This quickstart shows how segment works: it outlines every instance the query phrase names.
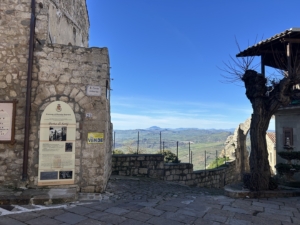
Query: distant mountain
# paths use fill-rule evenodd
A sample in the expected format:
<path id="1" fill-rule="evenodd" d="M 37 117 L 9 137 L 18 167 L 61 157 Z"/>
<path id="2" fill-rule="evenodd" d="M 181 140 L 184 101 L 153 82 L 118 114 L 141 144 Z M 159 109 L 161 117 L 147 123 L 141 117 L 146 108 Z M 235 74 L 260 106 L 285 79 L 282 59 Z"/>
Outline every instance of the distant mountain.
<path id="1" fill-rule="evenodd" d="M 165 128 L 161 128 L 157 126 L 153 126 L 146 129 L 124 130 L 114 130 L 115 133 L 114 148 L 122 151 L 125 153 L 135 153 L 138 148 L 139 153 L 157 153 L 163 150 L 169 150 L 176 154 L 178 149 L 179 159 L 183 162 L 189 162 L 189 150 L 192 150 L 194 169 L 205 169 L 204 161 L 205 150 L 206 151 L 207 157 L 207 165 L 219 155 L 224 147 L 224 143 L 229 135 L 233 134 L 234 129 L 220 130 L 222 129 L 209 129 L 187 128 L 179 128 L 175 129 Z"/>
<path id="2" fill-rule="evenodd" d="M 157 126 L 152 126 L 152 127 L 145 129 L 148 130 L 160 130 L 163 129 Z"/>
<path id="3" fill-rule="evenodd" d="M 192 130 L 196 130 L 194 131 L 199 130 L 197 131 L 203 130 L 203 131 L 205 130 L 214 132 L 215 131 L 225 131 L 234 132 L 235 130 L 235 128 L 223 129 L 217 129 L 213 128 L 207 129 L 191 128 L 163 128 L 156 126 L 151 126 L 151 127 L 144 129 L 134 129 L 129 131 L 133 131 L 135 130 L 142 131 L 168 131 L 166 130 L 173 131 L 177 131 Z M 117 130 L 120 131 L 126 131 L 124 130 Z"/>

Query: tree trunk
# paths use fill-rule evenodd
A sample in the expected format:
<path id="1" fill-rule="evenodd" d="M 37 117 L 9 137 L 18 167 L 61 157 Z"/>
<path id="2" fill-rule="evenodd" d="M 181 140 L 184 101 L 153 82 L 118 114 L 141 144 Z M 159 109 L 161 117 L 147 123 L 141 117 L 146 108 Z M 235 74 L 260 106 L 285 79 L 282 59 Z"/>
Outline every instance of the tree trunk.
<path id="1" fill-rule="evenodd" d="M 266 134 L 270 120 L 272 116 L 280 106 L 287 105 L 290 101 L 291 89 L 294 81 L 290 78 L 283 78 L 279 83 L 275 85 L 273 91 L 267 94 L 267 79 L 261 74 L 259 74 L 255 71 L 251 70 L 247 70 L 242 79 L 245 85 L 247 98 L 249 99 L 252 105 L 253 111 L 250 128 L 251 149 L 250 158 L 250 181 L 247 183 L 250 189 L 256 191 L 265 190 L 269 190 L 269 182 L 271 175 L 268 157 L 266 138 Z"/>
<path id="2" fill-rule="evenodd" d="M 269 122 L 273 113 L 269 109 L 269 100 L 266 96 L 267 89 L 266 85 L 267 81 L 263 75 L 259 74 L 256 71 L 248 70 L 243 77 L 246 89 L 246 96 L 250 101 L 252 105 L 253 111 L 250 128 L 250 136 L 251 144 L 250 163 L 249 161 L 250 169 L 250 180 L 248 184 L 249 188 L 254 191 L 267 190 L 269 189 L 269 180 L 271 175 L 269 163 L 268 158 L 267 146 L 266 141 L 266 132 L 268 128 Z"/>
<path id="3" fill-rule="evenodd" d="M 269 180 L 271 176 L 270 168 L 268 158 L 266 138 L 266 131 L 267 131 L 270 118 L 268 115 L 252 114 L 252 117 L 250 131 L 251 146 L 250 161 L 250 181 L 249 185 L 250 190 L 258 191 L 261 190 L 269 190 Z"/>

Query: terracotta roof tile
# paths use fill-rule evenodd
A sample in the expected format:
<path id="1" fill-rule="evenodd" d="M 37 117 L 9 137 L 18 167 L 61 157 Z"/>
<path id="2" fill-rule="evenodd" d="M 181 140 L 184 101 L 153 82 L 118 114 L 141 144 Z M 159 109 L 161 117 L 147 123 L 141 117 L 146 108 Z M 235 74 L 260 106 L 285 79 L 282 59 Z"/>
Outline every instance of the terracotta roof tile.
<path id="1" fill-rule="evenodd" d="M 276 143 L 276 136 L 275 132 L 267 132 L 267 135 L 274 144 Z"/>

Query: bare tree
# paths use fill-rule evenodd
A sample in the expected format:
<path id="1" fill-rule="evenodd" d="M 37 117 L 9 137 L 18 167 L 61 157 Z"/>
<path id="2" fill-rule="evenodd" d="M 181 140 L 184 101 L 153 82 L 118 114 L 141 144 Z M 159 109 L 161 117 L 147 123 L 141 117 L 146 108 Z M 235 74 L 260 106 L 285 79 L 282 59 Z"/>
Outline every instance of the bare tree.
<path id="1" fill-rule="evenodd" d="M 226 73 L 221 75 L 225 80 L 226 83 L 231 83 L 240 82 L 246 70 L 255 70 L 260 65 L 258 64 L 253 64 L 255 58 L 254 56 L 244 57 L 240 58 L 229 55 L 229 60 L 226 62 L 223 61 L 224 67 L 222 68 L 217 67 L 222 71 Z M 237 47 L 239 52 L 243 51 L 242 50 L 235 36 L 235 43 Z"/>
<path id="2" fill-rule="evenodd" d="M 266 134 L 269 124 L 271 118 L 280 107 L 290 104 L 294 86 L 299 83 L 298 70 L 299 72 L 299 60 L 297 59 L 298 51 L 294 52 L 294 58 L 291 53 L 287 58 L 287 59 L 283 57 L 282 52 L 272 48 L 273 61 L 277 63 L 276 68 L 279 68 L 281 79 L 275 80 L 257 72 L 250 67 L 253 62 L 253 55 L 248 59 L 240 60 L 230 57 L 231 62 L 227 63 L 224 63 L 225 67 L 223 70 L 228 74 L 224 76 L 229 82 L 241 81 L 243 82 L 246 90 L 246 95 L 252 104 L 253 112 L 250 128 L 251 150 L 249 162 L 250 166 L 250 174 L 247 186 L 254 191 L 267 190 L 270 186 L 270 180 L 271 174 L 268 160 L 268 156 L 266 140 Z M 283 43 L 288 54 L 289 44 Z M 240 52 L 242 52 L 238 44 L 237 45 Z"/>

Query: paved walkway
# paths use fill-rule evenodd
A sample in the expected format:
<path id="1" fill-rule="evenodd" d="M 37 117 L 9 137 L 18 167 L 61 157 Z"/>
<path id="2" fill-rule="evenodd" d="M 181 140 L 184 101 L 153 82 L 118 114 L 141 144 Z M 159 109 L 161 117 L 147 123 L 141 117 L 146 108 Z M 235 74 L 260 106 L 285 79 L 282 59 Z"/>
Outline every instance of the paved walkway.
<path id="1" fill-rule="evenodd" d="M 125 224 L 123 225 L 155 224 L 159 225 L 196 224 L 214 225 L 225 224 L 239 225 L 250 224 L 264 224 L 279 225 L 300 224 L 300 197 L 265 199 L 233 199 L 222 195 L 223 191 L 215 189 L 207 189 L 185 186 L 147 178 L 134 178 L 112 177 L 109 182 L 106 193 L 101 195 L 81 195 L 81 201 L 73 204 L 56 206 L 26 206 L 27 212 L 22 211 L 23 207 L 19 206 L 10 211 L 0 210 L 0 225 L 23 225 L 27 224 L 34 225 L 54 225 L 58 224 L 63 225 L 69 224 L 88 225 Z M 88 201 L 83 199 L 97 198 L 100 200 Z"/>

